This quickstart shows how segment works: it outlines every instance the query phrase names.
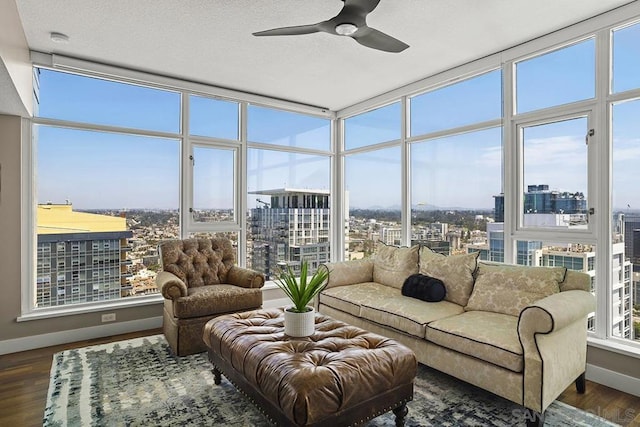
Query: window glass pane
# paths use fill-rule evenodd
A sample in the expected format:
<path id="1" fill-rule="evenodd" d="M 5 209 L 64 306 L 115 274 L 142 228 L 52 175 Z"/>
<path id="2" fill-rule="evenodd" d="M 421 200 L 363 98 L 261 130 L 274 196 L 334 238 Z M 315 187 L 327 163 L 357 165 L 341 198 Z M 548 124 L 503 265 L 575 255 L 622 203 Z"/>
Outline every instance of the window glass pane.
<path id="1" fill-rule="evenodd" d="M 60 72 L 43 69 L 37 69 L 36 75 L 39 80 L 37 116 L 41 117 L 97 124 L 176 133 L 180 133 L 180 122 L 181 100 L 179 93 L 169 91 Z"/>
<path id="2" fill-rule="evenodd" d="M 329 199 L 330 177 L 330 157 L 256 149 L 249 149 L 247 162 L 248 172 L 247 265 L 254 270 L 263 272 L 268 279 L 273 279 L 279 265 L 287 264 L 297 271 L 302 260 L 308 260 L 310 270 L 314 271 L 321 264 L 330 260 L 330 212 Z"/>
<path id="3" fill-rule="evenodd" d="M 613 32 L 613 58 L 612 62 L 613 68 L 613 92 L 620 92 L 632 89 L 640 88 L 640 24 L 636 24 Z"/>
<path id="4" fill-rule="evenodd" d="M 587 130 L 587 117 L 572 119 L 522 128 L 521 134 L 523 147 L 524 193 L 523 226 L 528 227 L 562 227 L 572 229 L 585 229 L 588 223 L 587 206 L 587 156 L 588 152 L 585 137 Z"/>
<path id="5" fill-rule="evenodd" d="M 312 116 L 256 106 L 248 105 L 248 121 L 247 132 L 249 141 L 291 147 L 324 150 L 330 150 L 331 132 L 330 120 Z"/>
<path id="6" fill-rule="evenodd" d="M 348 249 L 344 259 L 356 259 L 368 257 L 374 253 L 376 243 L 380 241 L 394 245 L 400 244 L 402 240 L 401 231 L 401 170 L 400 147 L 391 147 L 385 149 L 349 155 L 345 159 L 345 178 L 346 184 L 345 205 L 349 227 L 346 240 Z"/>
<path id="7" fill-rule="evenodd" d="M 640 340 L 640 195 L 638 191 L 638 183 L 640 179 L 640 171 L 637 166 L 640 161 L 640 121 L 640 99 L 614 105 L 612 114 L 613 120 L 612 187 L 613 225 L 612 246 L 614 277 L 619 279 L 613 282 L 612 295 L 612 312 L 613 316 L 612 335 Z"/>
<path id="8" fill-rule="evenodd" d="M 592 38 L 583 42 L 523 61 L 516 63 L 516 113 L 521 113 L 592 98 L 595 96 L 595 43 Z"/>
<path id="9" fill-rule="evenodd" d="M 179 140 L 174 140 L 44 126 L 34 126 L 36 160 L 37 194 L 37 240 L 36 307 L 43 307 L 117 299 L 156 292 L 155 275 L 159 268 L 157 245 L 160 240 L 179 237 Z"/>
<path id="10" fill-rule="evenodd" d="M 201 146 L 193 146 L 193 209 L 192 216 L 195 222 L 202 222 L 209 223 L 235 220 L 234 208 L 235 204 L 235 198 L 236 150 Z"/>
<path id="11" fill-rule="evenodd" d="M 502 114 L 502 86 L 501 71 L 497 70 L 429 92 L 410 98 L 411 124 L 411 136 L 414 136 L 500 118 Z"/>
<path id="12" fill-rule="evenodd" d="M 344 121 L 345 149 L 352 149 L 383 142 L 396 140 L 400 139 L 401 125 L 401 108 L 400 101 L 392 104 L 364 113 L 348 118 Z"/>
<path id="13" fill-rule="evenodd" d="M 191 95 L 189 98 L 189 131 L 191 135 L 202 136 L 238 140 L 238 122 L 239 112 L 238 103 L 200 96 Z"/>
<path id="14" fill-rule="evenodd" d="M 411 144 L 411 194 L 412 243 L 421 243 L 443 253 L 465 253 L 467 244 L 476 244 L 475 249 L 480 252 L 486 245 L 487 224 L 494 222 L 494 197 L 500 194 L 502 187 L 502 144 L 501 127 Z M 464 159 L 459 154 L 464 152 Z"/>

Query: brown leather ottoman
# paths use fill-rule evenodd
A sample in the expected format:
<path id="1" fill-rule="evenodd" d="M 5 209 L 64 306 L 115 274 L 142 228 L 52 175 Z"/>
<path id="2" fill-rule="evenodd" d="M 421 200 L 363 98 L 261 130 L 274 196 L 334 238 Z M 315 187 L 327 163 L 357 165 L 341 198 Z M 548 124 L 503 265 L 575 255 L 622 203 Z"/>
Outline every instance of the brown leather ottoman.
<path id="1" fill-rule="evenodd" d="M 316 332 L 309 338 L 293 338 L 284 334 L 283 309 L 271 309 L 246 312 L 220 316 L 211 320 L 205 325 L 203 338 L 208 348 L 209 357 L 214 367 L 215 384 L 220 384 L 222 374 L 255 402 L 270 421 L 287 426 L 340 426 L 357 425 L 391 410 L 396 414 L 396 426 L 403 426 L 407 412 L 406 403 L 413 399 L 413 382 L 417 368 L 416 358 L 411 350 L 395 341 L 316 313 Z"/>

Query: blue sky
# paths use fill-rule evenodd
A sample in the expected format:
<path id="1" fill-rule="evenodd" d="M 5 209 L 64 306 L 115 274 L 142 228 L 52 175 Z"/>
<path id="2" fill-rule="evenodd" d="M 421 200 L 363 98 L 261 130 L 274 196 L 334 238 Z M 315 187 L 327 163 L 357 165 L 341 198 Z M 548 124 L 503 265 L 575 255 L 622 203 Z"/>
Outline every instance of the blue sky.
<path id="1" fill-rule="evenodd" d="M 38 202 L 64 203 L 68 198 L 78 209 L 121 208 L 179 208 L 180 145 L 177 138 L 137 136 L 38 126 L 37 175 Z M 495 128 L 411 144 L 412 203 L 442 207 L 493 208 L 493 196 L 501 192 L 501 129 Z M 180 131 L 180 95 L 176 92 L 156 90 L 43 70 L 40 76 L 40 116 L 59 119 L 176 134 Z M 588 40 L 559 51 L 517 64 L 517 110 L 523 112 L 593 97 L 595 92 L 594 41 Z M 524 130 L 525 184 L 547 184 L 553 189 L 588 194 L 585 135 L 587 130 L 586 118 L 549 125 L 528 127 Z M 495 71 L 449 87 L 415 97 L 411 101 L 411 135 L 416 135 L 501 118 L 501 72 Z M 355 154 L 346 158 L 346 181 L 351 207 L 397 207 L 400 203 L 400 149 L 395 146 L 374 152 Z M 248 191 L 288 187 L 329 189 L 329 159 L 322 156 L 253 149 L 248 150 Z M 613 109 L 613 208 L 640 208 L 637 165 L 640 158 L 640 100 L 617 105 Z M 269 144 L 329 150 L 329 120 L 249 106 L 248 140 Z M 233 187 L 233 149 L 196 147 L 194 202 L 196 208 L 231 208 Z M 235 140 L 238 135 L 238 103 L 190 96 L 191 134 Z M 347 120 L 345 148 L 349 149 L 400 138 L 400 106 L 399 102 Z M 614 33 L 613 88 L 618 91 L 640 88 L 640 24 Z M 249 207 L 255 206 L 255 195 L 249 195 Z"/>

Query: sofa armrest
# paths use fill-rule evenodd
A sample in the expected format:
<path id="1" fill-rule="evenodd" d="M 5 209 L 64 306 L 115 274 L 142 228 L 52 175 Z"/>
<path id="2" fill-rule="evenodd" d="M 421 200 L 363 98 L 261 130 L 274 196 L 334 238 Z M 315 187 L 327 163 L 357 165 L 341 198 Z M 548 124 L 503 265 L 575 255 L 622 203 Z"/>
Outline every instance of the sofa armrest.
<path id="1" fill-rule="evenodd" d="M 236 266 L 232 266 L 227 273 L 227 283 L 240 287 L 247 288 L 262 288 L 265 282 L 265 278 L 264 275 L 253 270 Z"/>
<path id="2" fill-rule="evenodd" d="M 369 259 L 364 259 L 362 260 L 354 260 L 322 264 L 323 267 L 327 269 L 329 273 L 327 283 L 325 289 L 338 286 L 342 286 L 373 281 L 373 260 Z"/>
<path id="3" fill-rule="evenodd" d="M 165 299 L 174 300 L 180 297 L 187 296 L 188 293 L 186 284 L 178 277 L 174 274 L 166 271 L 160 271 L 156 277 L 156 284 Z"/>
<path id="4" fill-rule="evenodd" d="M 595 298 L 591 293 L 580 290 L 570 290 L 551 295 L 526 307 L 521 311 L 518 322 L 518 335 L 523 348 L 524 364 L 523 403 L 525 407 L 541 412 L 559 396 L 565 388 L 586 370 L 587 329 L 586 320 L 589 313 L 595 311 Z"/>
<path id="5" fill-rule="evenodd" d="M 587 315 L 595 310 L 595 298 L 591 293 L 579 290 L 570 290 L 551 295 L 540 300 L 524 308 L 520 314 L 518 325 L 518 332 L 522 342 L 525 353 L 533 348 L 526 348 L 534 343 L 534 335 L 540 333 L 547 334 L 561 329 L 571 324 L 577 320 L 586 319 Z"/>

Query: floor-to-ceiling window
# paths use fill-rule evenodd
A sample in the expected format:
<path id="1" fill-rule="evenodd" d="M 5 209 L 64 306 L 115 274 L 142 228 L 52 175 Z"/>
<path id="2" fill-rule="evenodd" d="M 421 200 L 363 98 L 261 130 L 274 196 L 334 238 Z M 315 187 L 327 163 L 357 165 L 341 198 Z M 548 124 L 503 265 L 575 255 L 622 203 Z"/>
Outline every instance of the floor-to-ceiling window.
<path id="1" fill-rule="evenodd" d="M 404 241 L 401 225 L 401 206 L 402 198 L 400 133 L 401 113 L 400 103 L 397 102 L 347 118 L 344 122 L 344 147 L 346 154 L 344 162 L 344 213 L 347 226 L 345 240 L 345 259 L 357 259 L 369 257 L 374 253 L 377 242 L 394 245 L 400 244 Z"/>
<path id="2" fill-rule="evenodd" d="M 425 245 L 436 251 L 447 255 L 472 251 L 480 252 L 480 259 L 495 259 L 496 247 L 492 256 L 488 233 L 502 231 L 490 226 L 501 220 L 495 216 L 495 200 L 502 192 L 502 79 L 501 70 L 493 70 L 409 98 L 410 120 L 410 139 L 411 231 L 411 243 Z"/>
<path id="3" fill-rule="evenodd" d="M 33 120 L 30 169 L 25 172 L 33 189 L 29 194 L 33 207 L 29 224 L 34 259 L 25 281 L 23 316 L 68 312 L 71 307 L 98 307 L 158 300 L 155 278 L 161 262 L 157 244 L 167 239 L 221 235 L 232 239 L 240 265 L 255 267 L 271 277 L 278 265 L 288 264 L 296 269 L 302 260 L 308 260 L 313 268 L 330 259 L 330 186 L 332 127 L 328 114 L 295 112 L 183 89 L 122 79 L 36 67 L 34 71 L 36 114 Z"/>
<path id="4" fill-rule="evenodd" d="M 240 258 L 239 244 L 241 225 L 239 190 L 242 146 L 240 142 L 240 105 L 237 101 L 202 95 L 185 94 L 186 104 L 182 117 L 187 119 L 184 134 L 183 175 L 181 217 L 181 235 L 187 237 L 225 236 L 230 239 L 236 251 L 236 257 Z"/>
<path id="5" fill-rule="evenodd" d="M 597 337 L 634 345 L 640 338 L 640 271 L 636 267 L 640 260 L 640 201 L 636 201 L 638 175 L 636 163 L 640 110 L 640 24 L 631 22 L 616 27 L 595 26 L 591 33 L 574 31 L 563 41 L 556 34 L 437 75 L 337 113 L 344 130 L 344 199 L 349 201 L 350 247 L 356 242 L 366 242 L 370 254 L 376 240 L 391 244 L 425 244 L 442 253 L 480 252 L 480 259 L 526 265 L 562 266 L 589 274 L 592 291 L 598 300 L 598 310 L 589 317 L 587 328 Z M 359 155 L 365 158 L 384 148 L 376 163 L 385 167 L 371 167 L 371 176 L 385 173 L 387 187 L 377 197 L 396 191 L 396 210 L 369 209 L 370 217 L 351 224 L 358 203 L 370 194 L 364 177 L 352 172 Z M 375 135 L 354 140 L 351 130 L 366 123 Z M 389 217 L 393 221 L 377 227 Z"/>
<path id="6" fill-rule="evenodd" d="M 640 193 L 638 189 L 640 177 L 640 22 L 611 30 L 611 69 L 610 102 L 607 107 L 611 118 L 611 172 L 612 248 L 618 248 L 617 252 L 619 256 L 613 267 L 620 273 L 616 277 L 620 280 L 613 282 L 610 304 L 610 332 L 613 337 L 640 339 Z M 611 249 L 615 256 L 617 249 Z"/>
<path id="7" fill-rule="evenodd" d="M 305 115 L 249 104 L 247 118 L 247 139 L 248 143 L 247 164 L 247 265 L 271 279 L 282 269 L 299 270 L 302 261 L 307 261 L 311 272 L 321 264 L 330 260 L 331 208 L 330 204 L 331 164 L 329 155 L 331 148 L 331 122 L 326 118 Z"/>
<path id="8" fill-rule="evenodd" d="M 38 68 L 35 75 L 38 86 L 38 122 L 32 129 L 34 144 L 33 157 L 34 195 L 35 285 L 31 294 L 33 308 L 41 308 L 120 299 L 157 292 L 153 278 L 160 266 L 155 247 L 161 239 L 179 237 L 180 175 L 180 119 L 181 95 L 177 92 L 52 71 Z"/>

